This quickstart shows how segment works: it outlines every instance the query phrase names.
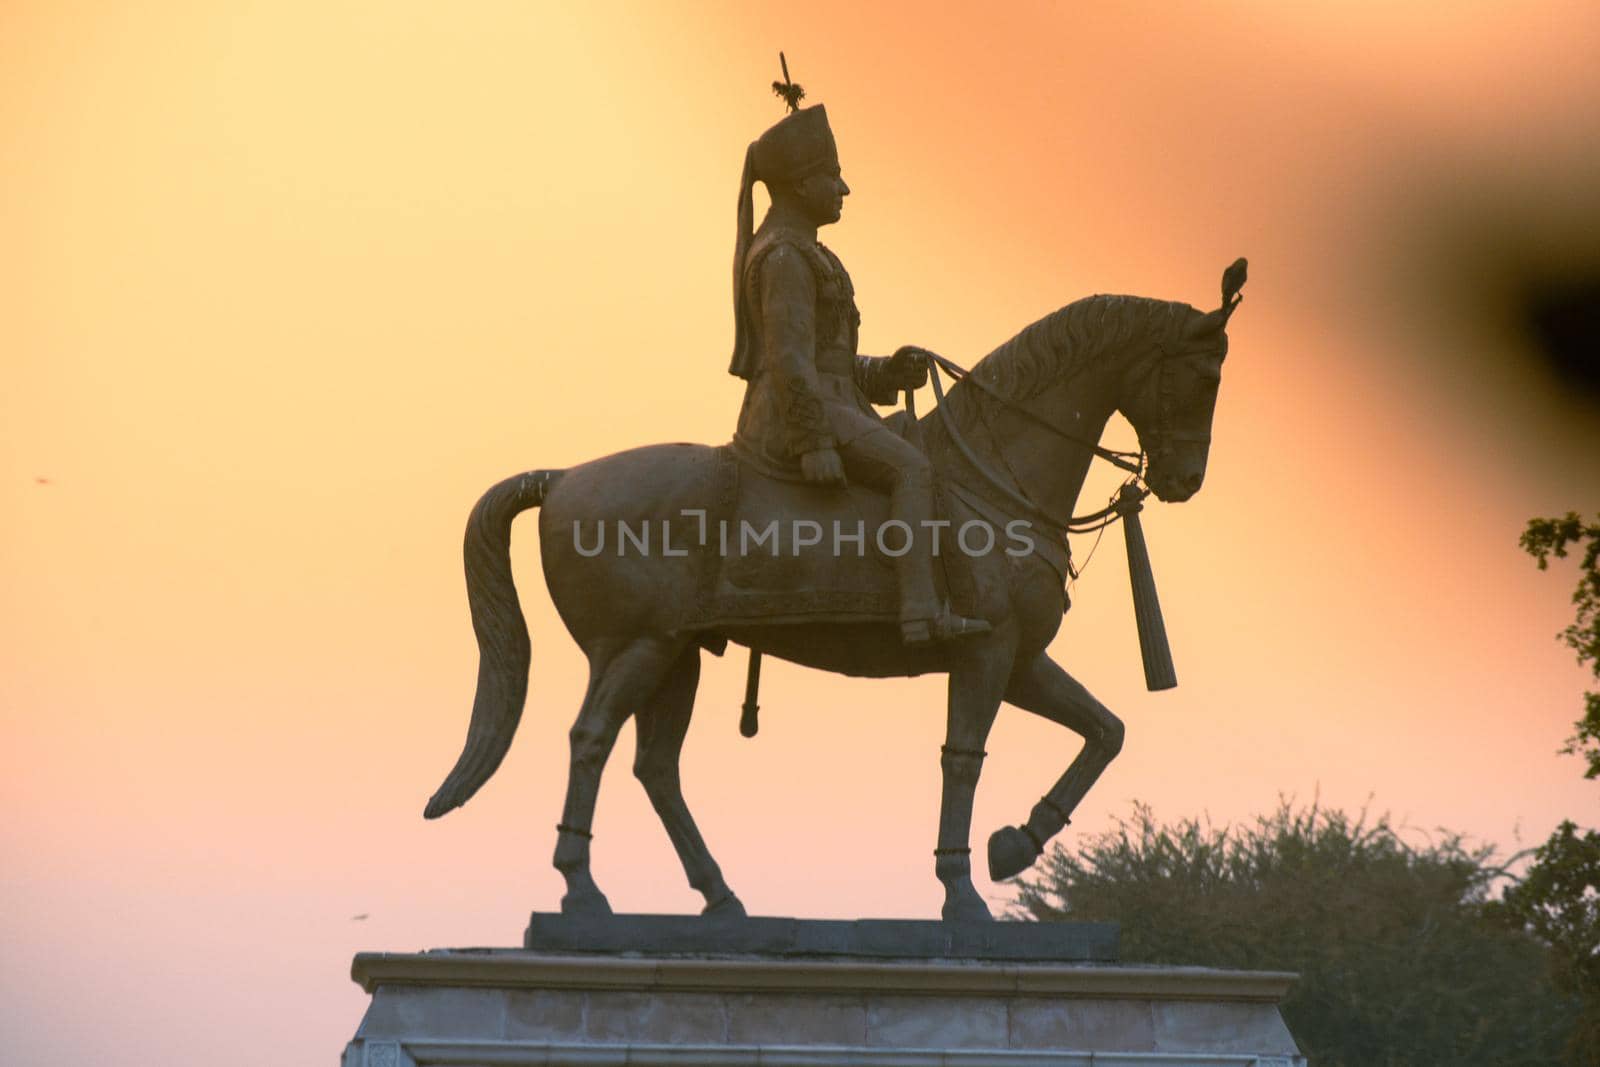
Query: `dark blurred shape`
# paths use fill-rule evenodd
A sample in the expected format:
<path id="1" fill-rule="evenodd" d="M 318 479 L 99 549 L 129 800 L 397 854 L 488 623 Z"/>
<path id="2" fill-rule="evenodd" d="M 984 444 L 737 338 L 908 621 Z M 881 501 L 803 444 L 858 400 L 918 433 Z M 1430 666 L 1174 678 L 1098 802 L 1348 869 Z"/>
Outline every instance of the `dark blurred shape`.
<path id="1" fill-rule="evenodd" d="M 1600 188 L 1600 142 L 1594 149 L 1574 131 L 1570 138 L 1552 138 L 1491 160 L 1437 151 L 1412 170 L 1396 169 L 1396 195 L 1385 244 L 1375 242 L 1371 249 L 1389 270 L 1384 288 L 1400 321 L 1416 332 L 1417 344 L 1406 344 L 1409 359 L 1433 364 L 1438 389 L 1456 394 L 1435 408 L 1475 435 L 1511 433 L 1526 455 L 1592 456 L 1600 425 L 1600 225 L 1593 189 Z M 1600 477 L 1600 469 L 1591 462 L 1578 464 L 1585 478 Z M 1570 496 L 1575 466 L 1560 475 Z"/>
<path id="2" fill-rule="evenodd" d="M 1522 293 L 1520 313 L 1524 329 L 1565 385 L 1580 390 L 1592 398 L 1600 398 L 1600 266 L 1581 273 L 1536 281 L 1526 286 Z"/>

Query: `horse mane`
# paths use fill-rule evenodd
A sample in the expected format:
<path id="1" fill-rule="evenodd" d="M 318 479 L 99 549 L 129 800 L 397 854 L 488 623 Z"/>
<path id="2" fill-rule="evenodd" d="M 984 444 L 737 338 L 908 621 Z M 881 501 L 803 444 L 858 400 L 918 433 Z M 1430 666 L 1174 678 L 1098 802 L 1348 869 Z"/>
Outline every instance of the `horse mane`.
<path id="1" fill-rule="evenodd" d="M 1041 318 L 992 351 L 975 365 L 971 374 L 995 392 L 1022 402 L 1105 357 L 1120 354 L 1134 341 L 1146 336 L 1167 337 L 1198 313 L 1189 304 L 1132 296 L 1102 294 L 1079 299 Z M 963 425 L 975 413 L 966 389 L 956 385 L 948 395 L 952 415 Z"/>

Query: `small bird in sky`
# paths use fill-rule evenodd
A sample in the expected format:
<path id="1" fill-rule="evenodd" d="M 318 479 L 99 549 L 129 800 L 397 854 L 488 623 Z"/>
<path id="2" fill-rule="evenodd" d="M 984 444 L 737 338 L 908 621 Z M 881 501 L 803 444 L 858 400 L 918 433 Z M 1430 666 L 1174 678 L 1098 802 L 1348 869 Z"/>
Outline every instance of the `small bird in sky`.
<path id="1" fill-rule="evenodd" d="M 53 484 L 51 479 L 41 476 L 35 476 L 34 480 L 37 485 L 48 485 Z"/>
<path id="2" fill-rule="evenodd" d="M 351 921 L 365 921 L 369 917 L 367 912 L 351 916 Z"/>

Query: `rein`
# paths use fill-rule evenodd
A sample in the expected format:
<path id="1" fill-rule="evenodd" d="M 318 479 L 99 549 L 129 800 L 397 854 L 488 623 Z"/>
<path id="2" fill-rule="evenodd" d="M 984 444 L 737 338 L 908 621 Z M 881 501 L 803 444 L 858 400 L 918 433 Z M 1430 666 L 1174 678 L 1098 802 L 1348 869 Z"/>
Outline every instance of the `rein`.
<path id="1" fill-rule="evenodd" d="M 942 356 L 928 352 L 931 361 L 930 380 L 938 404 L 936 409 L 949 437 L 968 464 L 994 489 L 1003 495 L 1010 503 L 1064 535 L 1068 533 L 1084 533 L 1102 529 L 1121 518 L 1126 507 L 1115 500 L 1100 510 L 1063 519 L 1054 515 L 1007 484 L 978 457 L 957 428 L 948 410 L 939 373 L 941 368 L 958 382 L 965 380 L 984 395 L 1062 439 L 1091 451 L 1094 456 L 1130 473 L 1129 486 L 1141 501 L 1150 491 L 1138 483 L 1146 467 L 1145 453 L 1110 450 L 1067 433 L 1018 402 L 994 390 L 961 366 Z"/>
<path id="2" fill-rule="evenodd" d="M 935 366 L 945 370 L 956 382 L 969 379 L 972 386 L 992 399 L 1056 436 L 1090 450 L 1096 456 L 1138 477 L 1143 471 L 1143 453 L 1139 452 L 1110 450 L 1067 433 L 1020 403 L 998 392 L 976 377 L 968 370 L 948 359 L 935 353 L 927 352 Z M 932 375 L 935 394 L 942 401 L 943 396 L 937 374 Z"/>

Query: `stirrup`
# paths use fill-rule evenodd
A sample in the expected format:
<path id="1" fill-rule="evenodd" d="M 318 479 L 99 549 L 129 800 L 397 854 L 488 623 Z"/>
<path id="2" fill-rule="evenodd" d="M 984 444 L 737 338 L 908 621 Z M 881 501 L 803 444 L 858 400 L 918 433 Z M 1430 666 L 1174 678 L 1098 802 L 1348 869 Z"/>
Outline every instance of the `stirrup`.
<path id="1" fill-rule="evenodd" d="M 991 632 L 992 626 L 985 620 L 965 617 L 954 613 L 947 608 L 935 618 L 910 620 L 901 623 L 902 639 L 907 646 L 956 639 Z"/>

